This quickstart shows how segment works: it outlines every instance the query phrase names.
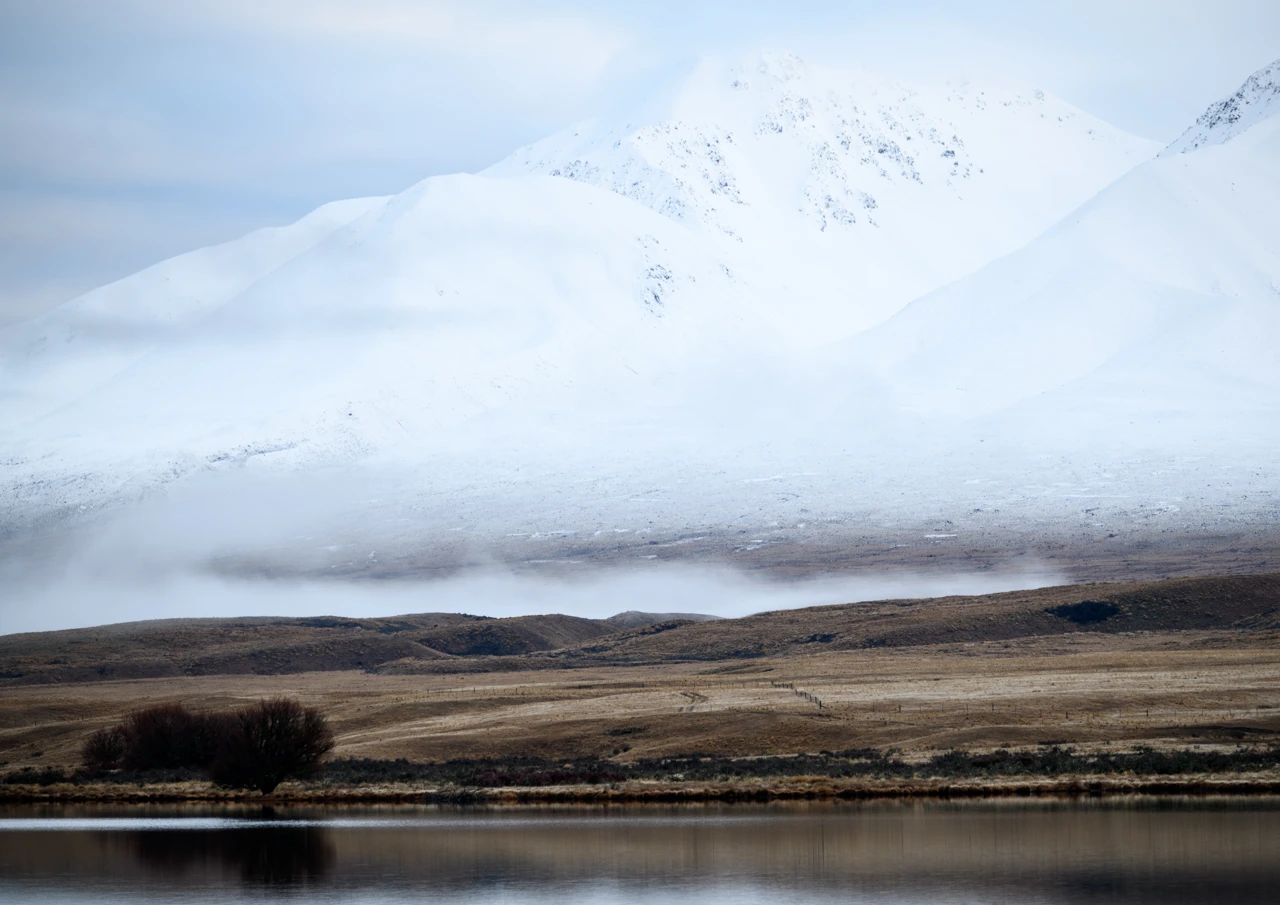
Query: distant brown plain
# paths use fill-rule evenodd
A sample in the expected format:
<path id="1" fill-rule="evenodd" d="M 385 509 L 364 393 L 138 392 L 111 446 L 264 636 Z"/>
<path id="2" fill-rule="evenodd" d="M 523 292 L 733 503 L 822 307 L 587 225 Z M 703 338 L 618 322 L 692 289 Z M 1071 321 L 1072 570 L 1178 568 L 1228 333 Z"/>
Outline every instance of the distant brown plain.
<path id="1" fill-rule="evenodd" d="M 198 708 L 222 708 L 270 695 L 293 695 L 328 712 L 339 740 L 334 756 L 433 760 L 522 754 L 556 758 L 592 755 L 620 759 L 692 753 L 744 756 L 874 747 L 920 756 L 937 749 L 1068 744 L 1089 750 L 1280 742 L 1280 580 L 1273 576 L 1082 586 L 928 601 L 896 601 L 778 612 L 744 619 L 617 631 L 561 648 L 507 656 L 410 656 L 359 669 L 333 667 L 266 675 L 247 672 L 255 661 L 235 659 L 237 674 L 181 675 L 119 680 L 6 683 L 0 694 L 0 760 L 5 768 L 75 765 L 85 735 L 144 704 L 178 700 Z M 1097 625 L 1076 625 L 1047 613 L 1048 607 L 1086 599 L 1117 600 L 1118 614 Z M 44 651 L 68 632 L 9 637 L 0 653 Z M 329 645 L 342 648 L 344 634 L 373 631 L 344 624 Z M 284 627 L 297 644 L 295 620 Z"/>

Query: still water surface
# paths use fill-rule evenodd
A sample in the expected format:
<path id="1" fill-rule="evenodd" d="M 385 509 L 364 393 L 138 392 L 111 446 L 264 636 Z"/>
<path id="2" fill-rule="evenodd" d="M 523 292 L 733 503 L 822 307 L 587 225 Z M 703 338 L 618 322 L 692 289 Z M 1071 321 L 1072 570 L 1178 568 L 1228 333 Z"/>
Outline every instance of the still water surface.
<path id="1" fill-rule="evenodd" d="M 696 902 L 706 905 L 819 902 L 916 903 L 1280 903 L 1280 799 L 1222 800 L 1143 800 L 1094 802 L 883 803 L 798 806 L 495 810 L 394 807 L 356 809 L 0 808 L 0 901 L 7 903 L 199 903 L 272 900 L 325 903 L 657 903 Z"/>

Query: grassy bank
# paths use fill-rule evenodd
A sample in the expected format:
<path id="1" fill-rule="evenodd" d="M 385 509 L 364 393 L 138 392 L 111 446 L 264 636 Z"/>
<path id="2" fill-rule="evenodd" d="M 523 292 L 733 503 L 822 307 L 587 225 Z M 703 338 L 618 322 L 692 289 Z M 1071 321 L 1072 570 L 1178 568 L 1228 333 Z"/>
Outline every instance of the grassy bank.
<path id="1" fill-rule="evenodd" d="M 587 758 L 561 762 L 525 757 L 454 760 L 436 763 L 348 758 L 331 761 L 320 780 L 286 784 L 269 796 L 220 788 L 195 771 L 157 771 L 95 775 L 51 769 L 10 771 L 0 784 L 0 801 L 209 801 L 256 800 L 326 802 L 411 801 L 437 803 L 692 801 L 758 801 L 800 799 L 938 796 L 945 797 L 1066 794 L 1280 794 L 1280 747 L 1239 747 L 1229 750 L 1139 748 L 1128 752 L 1080 752 L 1067 747 L 1045 746 L 1029 750 L 1002 750 L 978 754 L 958 749 L 909 760 L 892 751 L 854 750 L 782 757 L 734 758 L 698 755 L 618 761 Z"/>

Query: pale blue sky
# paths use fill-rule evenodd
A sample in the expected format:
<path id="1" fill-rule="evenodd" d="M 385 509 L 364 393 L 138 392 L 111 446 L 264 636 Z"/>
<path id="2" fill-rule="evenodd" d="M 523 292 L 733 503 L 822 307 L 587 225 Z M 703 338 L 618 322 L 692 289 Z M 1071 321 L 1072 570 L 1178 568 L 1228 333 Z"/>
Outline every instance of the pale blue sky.
<path id="1" fill-rule="evenodd" d="M 812 2 L 493 2 L 462 0 L 0 0 L 0 325 L 20 319 L 170 255 L 294 218 L 328 199 L 393 192 L 427 175 L 482 168 L 514 148 L 586 115 L 633 101 L 651 85 L 707 54 L 730 55 L 763 48 L 793 50 L 820 63 L 865 65 L 897 75 L 1008 74 L 1037 84 L 1132 132 L 1161 140 L 1173 139 L 1207 104 L 1280 55 L 1280 2 L 1252 0 L 1209 2 L 1090 0 L 1072 3 Z"/>

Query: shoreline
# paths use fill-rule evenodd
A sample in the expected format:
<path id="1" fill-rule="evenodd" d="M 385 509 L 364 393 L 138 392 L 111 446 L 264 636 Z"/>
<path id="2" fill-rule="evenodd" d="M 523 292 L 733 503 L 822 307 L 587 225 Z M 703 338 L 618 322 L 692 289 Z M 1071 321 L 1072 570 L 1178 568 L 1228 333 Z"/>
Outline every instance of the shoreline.
<path id="1" fill-rule="evenodd" d="M 803 801 L 861 801 L 921 799 L 1058 798 L 1141 796 L 1217 796 L 1260 797 L 1280 795 L 1280 775 L 1263 774 L 1226 778 L 1211 773 L 1177 778 L 1087 775 L 1041 780 L 1015 780 L 1006 782 L 900 781 L 840 783 L 826 778 L 797 778 L 755 783 L 643 782 L 596 785 L 479 788 L 404 785 L 284 788 L 268 795 L 193 782 L 138 786 L 105 783 L 89 785 L 0 785 L 0 804 L 215 804 L 348 805 L 391 804 L 458 805 L 736 803 Z"/>

